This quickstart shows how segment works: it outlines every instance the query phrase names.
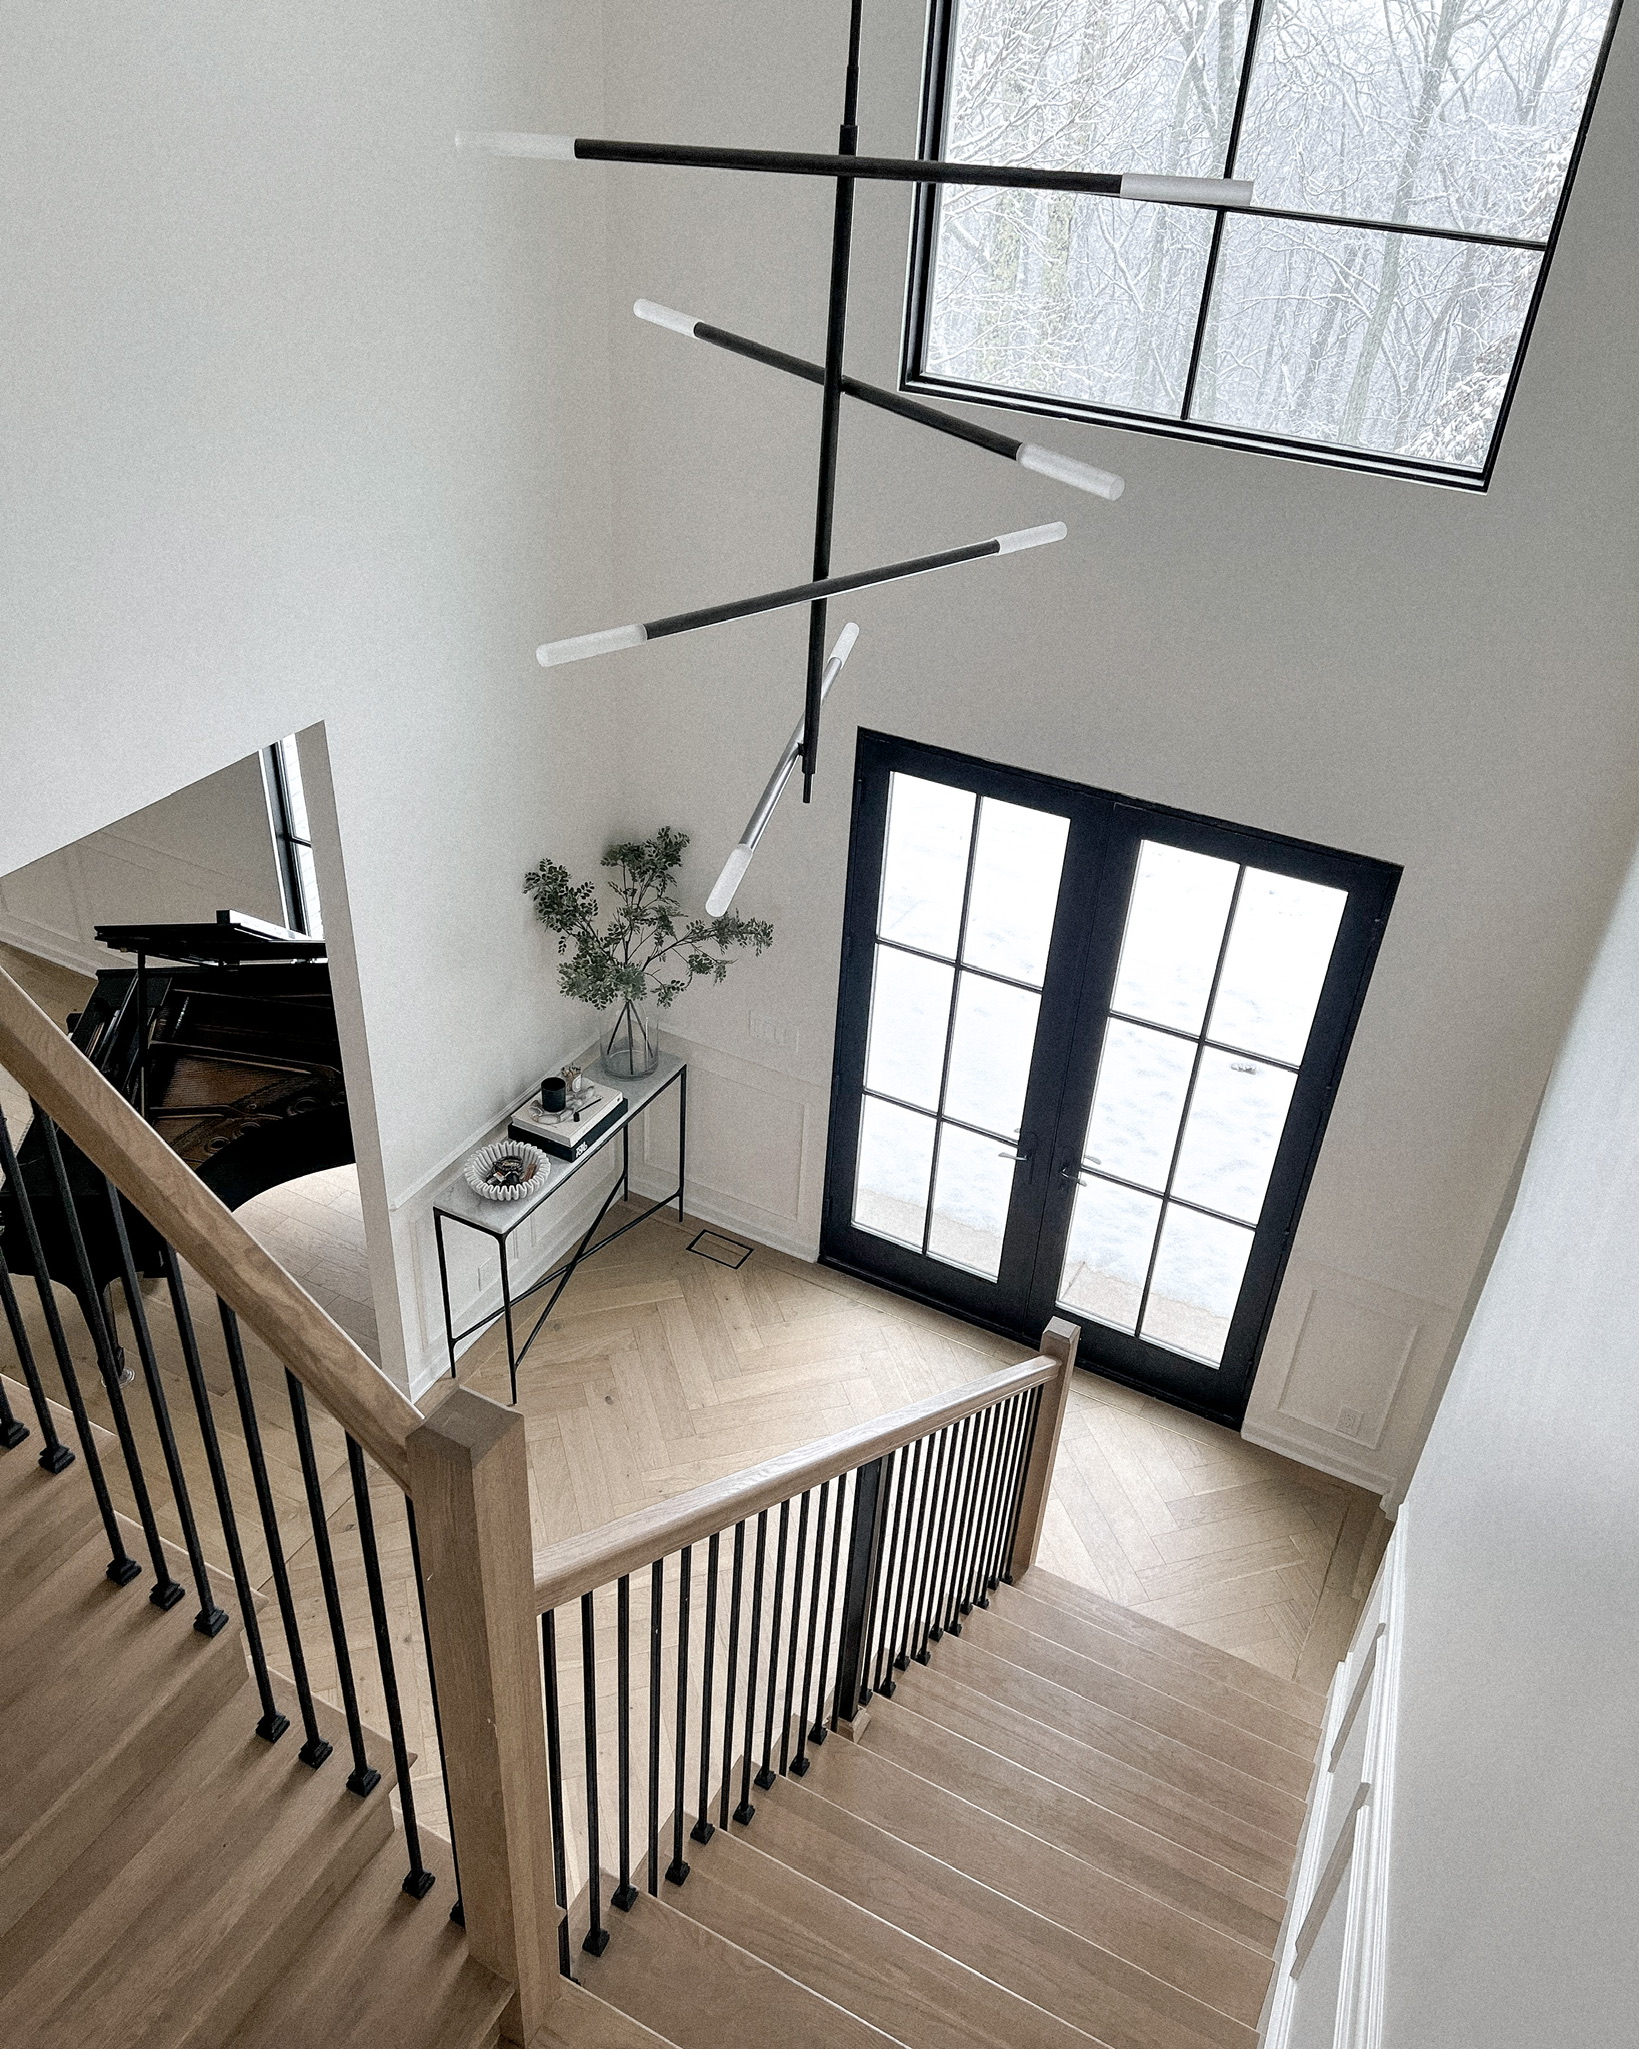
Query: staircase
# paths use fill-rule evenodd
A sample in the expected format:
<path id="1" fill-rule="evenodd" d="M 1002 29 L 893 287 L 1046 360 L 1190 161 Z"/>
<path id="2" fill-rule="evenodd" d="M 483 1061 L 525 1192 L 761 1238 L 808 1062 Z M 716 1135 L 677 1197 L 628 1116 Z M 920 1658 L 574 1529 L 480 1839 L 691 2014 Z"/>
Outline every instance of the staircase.
<path id="1" fill-rule="evenodd" d="M 299 1761 L 297 1733 L 270 1745 L 254 1734 L 260 1708 L 236 1625 L 209 1639 L 192 1631 L 187 1604 L 161 1613 L 138 1585 L 117 1587 L 104 1576 L 108 1555 L 92 1494 L 75 1473 L 50 1477 L 23 1451 L 0 1457 L 0 2005 L 8 2049 L 381 2049 L 477 2049 L 491 2041 L 510 1988 L 469 1958 L 461 1932 L 450 1925 L 448 1851 L 422 1837 L 442 1884 L 420 1903 L 401 1891 L 406 1859 L 390 1801 L 394 1763 L 385 1738 L 366 1739 L 381 1782 L 363 1799 L 347 1790 L 343 1717 L 319 1706 L 321 1729 L 336 1754 L 318 1771 Z"/>
<path id="2" fill-rule="evenodd" d="M 1036 1568 L 1024 1587 L 1005 1587 L 896 1681 L 894 1698 L 870 1701 L 861 1741 L 827 1741 L 804 1778 L 785 1777 L 759 1797 L 755 1818 L 694 1852 L 687 1882 L 639 1898 L 602 1957 L 575 1956 L 582 1986 L 651 2032 L 563 2039 L 658 2041 L 683 2049 L 899 2043 L 910 2049 L 1080 2049 L 1254 2049 L 1319 1730 L 1319 1697 Z"/>

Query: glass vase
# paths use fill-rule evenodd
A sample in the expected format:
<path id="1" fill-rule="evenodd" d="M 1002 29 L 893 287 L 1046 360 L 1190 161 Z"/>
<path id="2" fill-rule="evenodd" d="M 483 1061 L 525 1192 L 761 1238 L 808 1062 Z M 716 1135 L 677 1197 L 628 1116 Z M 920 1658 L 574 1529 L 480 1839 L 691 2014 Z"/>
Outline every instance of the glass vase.
<path id="1" fill-rule="evenodd" d="M 602 1061 L 606 1073 L 618 1078 L 643 1078 L 654 1072 L 660 1057 L 658 1025 L 648 1005 L 640 1001 L 628 1000 L 621 1005 L 610 1028 L 603 1036 Z"/>

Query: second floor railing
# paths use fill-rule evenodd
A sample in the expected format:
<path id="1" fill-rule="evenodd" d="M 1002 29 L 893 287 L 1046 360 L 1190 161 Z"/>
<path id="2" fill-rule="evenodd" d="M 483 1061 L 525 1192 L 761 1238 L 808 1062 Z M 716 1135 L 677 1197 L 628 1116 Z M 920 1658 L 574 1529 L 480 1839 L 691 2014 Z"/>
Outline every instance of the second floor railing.
<path id="1" fill-rule="evenodd" d="M 600 1955 L 612 1937 L 609 1913 L 689 1879 L 689 1843 L 704 1847 L 720 1829 L 754 1823 L 757 1792 L 808 1772 L 812 1748 L 862 1734 L 873 1695 L 891 1696 L 910 1662 L 929 1663 L 933 1646 L 1035 1559 L 1078 1334 L 1058 1321 L 1045 1332 L 1041 1356 L 554 1545 L 536 1557 L 560 1973 L 571 1973 L 575 1944 Z"/>

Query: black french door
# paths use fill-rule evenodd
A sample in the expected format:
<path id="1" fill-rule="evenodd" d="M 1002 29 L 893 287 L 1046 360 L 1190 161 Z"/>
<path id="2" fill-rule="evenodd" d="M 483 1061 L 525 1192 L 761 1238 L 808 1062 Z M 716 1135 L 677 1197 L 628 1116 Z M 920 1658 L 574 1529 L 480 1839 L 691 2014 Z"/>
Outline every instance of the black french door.
<path id="1" fill-rule="evenodd" d="M 821 1259 L 1031 1343 L 1054 1314 L 1080 1322 L 1084 1364 L 1230 1423 L 1239 1422 L 1400 870 L 1385 864 L 862 730 L 859 736 L 821 1251 Z"/>

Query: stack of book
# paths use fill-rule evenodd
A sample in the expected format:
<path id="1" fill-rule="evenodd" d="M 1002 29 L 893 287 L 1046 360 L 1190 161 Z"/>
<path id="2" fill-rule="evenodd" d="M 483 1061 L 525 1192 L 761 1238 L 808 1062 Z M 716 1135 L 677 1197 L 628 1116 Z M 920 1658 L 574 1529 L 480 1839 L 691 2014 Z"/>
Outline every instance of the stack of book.
<path id="1" fill-rule="evenodd" d="M 567 1100 L 564 1111 L 545 1111 L 535 1095 L 512 1114 L 508 1136 L 538 1146 L 553 1157 L 572 1161 L 582 1156 L 624 1113 L 627 1098 L 609 1087 L 583 1082 L 578 1093 Z"/>

